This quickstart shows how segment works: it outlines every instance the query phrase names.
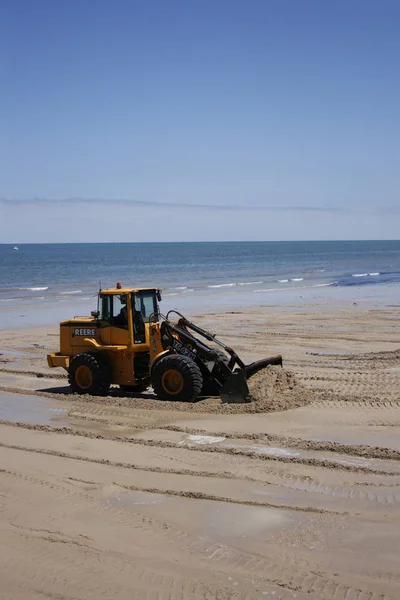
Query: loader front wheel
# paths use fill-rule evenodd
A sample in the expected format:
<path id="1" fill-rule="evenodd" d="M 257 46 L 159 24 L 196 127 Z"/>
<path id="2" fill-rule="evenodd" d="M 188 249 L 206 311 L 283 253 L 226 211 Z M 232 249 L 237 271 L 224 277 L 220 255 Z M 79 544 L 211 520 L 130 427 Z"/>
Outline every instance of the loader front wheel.
<path id="1" fill-rule="evenodd" d="M 152 370 L 151 379 L 155 394 L 161 399 L 166 400 L 190 402 L 196 400 L 202 388 L 203 378 L 200 370 L 196 363 L 187 357 L 176 354 L 171 354 L 163 357 L 154 365 Z"/>
<path id="2" fill-rule="evenodd" d="M 106 395 L 110 386 L 110 377 L 109 368 L 106 359 L 100 354 L 82 353 L 77 355 L 72 360 L 68 372 L 68 380 L 73 393 L 94 395 L 101 396 Z"/>

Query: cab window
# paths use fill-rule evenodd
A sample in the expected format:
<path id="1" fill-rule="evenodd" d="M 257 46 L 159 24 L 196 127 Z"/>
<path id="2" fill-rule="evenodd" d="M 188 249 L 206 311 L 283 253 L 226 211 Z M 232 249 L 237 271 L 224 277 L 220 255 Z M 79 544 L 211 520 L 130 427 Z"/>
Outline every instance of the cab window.
<path id="1" fill-rule="evenodd" d="M 153 320 L 158 318 L 158 308 L 156 299 L 154 291 L 142 291 L 136 293 L 134 299 L 134 312 L 140 312 L 144 323 L 148 323 L 151 316 Z"/>
<path id="2" fill-rule="evenodd" d="M 126 303 L 126 295 L 104 295 L 101 299 L 102 312 L 101 314 L 102 320 L 109 322 L 111 325 L 127 329 L 128 327 L 128 319 Z"/>

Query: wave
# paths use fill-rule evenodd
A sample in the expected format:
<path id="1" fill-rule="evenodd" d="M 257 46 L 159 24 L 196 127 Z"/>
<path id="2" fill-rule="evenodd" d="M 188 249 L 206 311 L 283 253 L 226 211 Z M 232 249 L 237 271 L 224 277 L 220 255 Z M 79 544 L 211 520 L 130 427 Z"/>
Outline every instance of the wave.
<path id="1" fill-rule="evenodd" d="M 176 286 L 178 287 L 167 288 L 165 289 L 169 291 L 169 293 L 163 293 L 163 297 L 172 296 L 174 296 L 191 292 L 195 291 L 194 290 L 194 288 L 189 288 L 186 286 Z"/>
<path id="2" fill-rule="evenodd" d="M 380 272 L 372 272 L 370 273 L 357 273 L 350 275 L 353 277 L 376 277 L 380 275 Z"/>
<path id="3" fill-rule="evenodd" d="M 73 295 L 82 293 L 82 290 L 74 290 L 70 291 L 60 292 L 61 295 Z"/>
<path id="4" fill-rule="evenodd" d="M 216 284 L 208 285 L 207 288 L 217 288 L 230 287 L 241 286 L 254 285 L 258 285 L 263 283 L 263 281 L 259 280 L 260 281 L 240 282 L 234 283 Z"/>
<path id="5" fill-rule="evenodd" d="M 300 277 L 298 278 L 285 279 L 277 280 L 279 283 L 288 283 L 290 281 L 296 282 L 303 281 L 304 278 Z"/>
<path id="6" fill-rule="evenodd" d="M 312 289 L 321 287 L 325 287 L 334 285 L 338 282 L 331 282 L 327 283 L 323 283 L 311 285 L 305 285 L 285 287 L 273 288 L 269 288 L 253 290 L 254 293 L 281 291 L 289 292 L 288 291 L 303 289 Z"/>
<path id="7" fill-rule="evenodd" d="M 294 287 L 286 288 L 267 288 L 263 289 L 253 290 L 254 293 L 269 292 L 280 291 L 284 291 L 286 292 L 298 289 L 302 289 L 314 287 L 312 286 L 292 286 Z"/>
<path id="8" fill-rule="evenodd" d="M 49 289 L 49 288 L 45 286 L 43 287 L 27 287 L 17 288 L 18 290 L 23 291 L 45 291 Z"/>

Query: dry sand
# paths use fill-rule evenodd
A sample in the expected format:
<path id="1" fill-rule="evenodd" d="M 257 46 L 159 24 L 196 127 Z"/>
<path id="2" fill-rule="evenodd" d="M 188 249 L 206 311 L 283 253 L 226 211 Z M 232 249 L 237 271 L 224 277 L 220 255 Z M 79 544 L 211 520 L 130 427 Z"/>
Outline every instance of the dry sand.
<path id="1" fill-rule="evenodd" d="M 253 402 L 247 405 L 222 405 L 218 399 L 203 399 L 194 405 L 160 402 L 149 393 L 125 398 L 115 387 L 107 398 L 70 396 L 63 372 L 46 368 L 45 353 L 57 349 L 57 327 L 0 331 L 0 599 L 67 599 L 112 598 L 136 600 L 253 600 L 263 598 L 309 600 L 379 600 L 400 598 L 400 397 L 400 344 L 397 309 L 381 311 L 325 308 L 307 312 L 258 309 L 196 319 L 219 333 L 247 361 L 282 352 L 285 368 L 271 367 L 249 380 Z"/>

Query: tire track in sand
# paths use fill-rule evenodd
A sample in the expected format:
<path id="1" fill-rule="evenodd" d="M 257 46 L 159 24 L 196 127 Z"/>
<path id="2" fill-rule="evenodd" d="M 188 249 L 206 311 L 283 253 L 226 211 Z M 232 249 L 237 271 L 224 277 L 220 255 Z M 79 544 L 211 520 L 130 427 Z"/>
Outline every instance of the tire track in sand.
<path id="1" fill-rule="evenodd" d="M 372 485 L 369 483 L 365 485 L 361 484 L 337 485 L 327 485 L 303 476 L 291 476 L 284 473 L 280 475 L 272 475 L 260 478 L 247 475 L 245 467 L 236 473 L 225 471 L 208 471 L 192 469 L 178 469 L 149 466 L 105 459 L 97 459 L 75 454 L 48 449 L 36 448 L 0 442 L 0 447 L 26 452 L 63 458 L 70 460 L 94 464 L 160 474 L 169 474 L 193 477 L 201 477 L 239 481 L 246 481 L 265 485 L 276 486 L 309 493 L 330 496 L 362 502 L 368 502 L 394 506 L 400 502 L 400 483 Z M 157 488 L 136 486 L 135 490 L 185 496 L 191 495 L 199 497 L 197 493 L 183 492 L 179 493 Z M 233 500 L 225 497 L 212 496 L 208 494 L 203 494 L 203 499 L 218 499 L 222 501 L 233 502 Z M 67 494 L 72 492 L 65 486 L 51 484 L 50 487 L 55 487 Z M 275 504 L 269 503 L 253 502 L 258 506 L 278 506 Z M 35 483 L 34 478 L 28 476 L 27 481 Z M 1 469 L 2 473 L 12 474 L 11 471 Z M 299 507 L 299 511 L 305 509 Z"/>
<path id="2" fill-rule="evenodd" d="M 187 448 L 194 452 L 199 452 L 221 454 L 231 456 L 241 456 L 266 461 L 324 467 L 361 473 L 376 473 L 386 475 L 390 475 L 394 472 L 382 469 L 359 465 L 342 463 L 337 460 L 332 460 L 317 457 L 309 458 L 294 456 L 276 456 L 272 454 L 261 454 L 255 451 L 229 447 L 207 445 L 207 447 L 199 445 L 194 445 Z M 168 441 L 162 441 L 149 439 L 114 436 L 105 436 L 100 434 L 78 429 L 65 427 L 54 427 L 46 425 L 33 425 L 26 423 L 12 422 L 5 420 L 0 420 L 0 425 L 4 425 L 31 430 L 52 432 L 89 438 L 90 439 L 100 439 L 141 446 L 178 449 L 183 447 L 180 444 Z M 396 454 L 396 451 L 388 450 Z"/>
<path id="3" fill-rule="evenodd" d="M 21 534 L 28 551 L 28 558 L 21 564 L 20 555 L 20 544 L 14 545 L 7 537 L 7 550 L 0 554 L 6 557 L 3 567 L 6 573 L 12 573 L 14 578 L 31 589 L 33 585 L 49 594 L 61 594 L 68 595 L 75 593 L 78 585 L 80 593 L 99 593 L 107 598 L 120 598 L 125 589 L 119 582 L 128 580 L 141 599 L 162 600 L 168 590 L 170 600 L 186 600 L 203 598 L 232 600 L 238 598 L 254 599 L 261 597 L 250 592 L 245 596 L 227 588 L 184 579 L 152 568 L 139 567 L 122 556 L 104 556 L 85 539 L 66 538 L 62 535 L 48 530 L 34 530 L 27 527 Z M 168 543 L 179 549 L 182 555 L 187 554 L 204 563 L 211 562 L 213 566 L 226 581 L 232 574 L 236 580 L 249 582 L 249 577 L 258 588 L 272 583 L 283 590 L 315 595 L 315 599 L 334 600 L 378 600 L 390 600 L 390 596 L 346 583 L 335 581 L 335 577 L 310 569 L 305 572 L 298 569 L 293 560 L 287 560 L 283 566 L 268 557 L 244 551 L 206 536 L 193 536 L 178 528 L 161 523 L 155 532 L 156 537 L 162 535 Z M 107 585 L 105 589 L 101 574 L 107 572 Z M 151 536 L 155 523 L 152 517 L 149 530 Z M 32 478 L 31 483 L 42 485 L 42 481 Z M 128 521 L 132 527 L 132 514 L 129 510 Z M 124 511 L 120 509 L 116 515 L 118 520 Z M 74 551 L 68 552 L 72 546 Z"/>

